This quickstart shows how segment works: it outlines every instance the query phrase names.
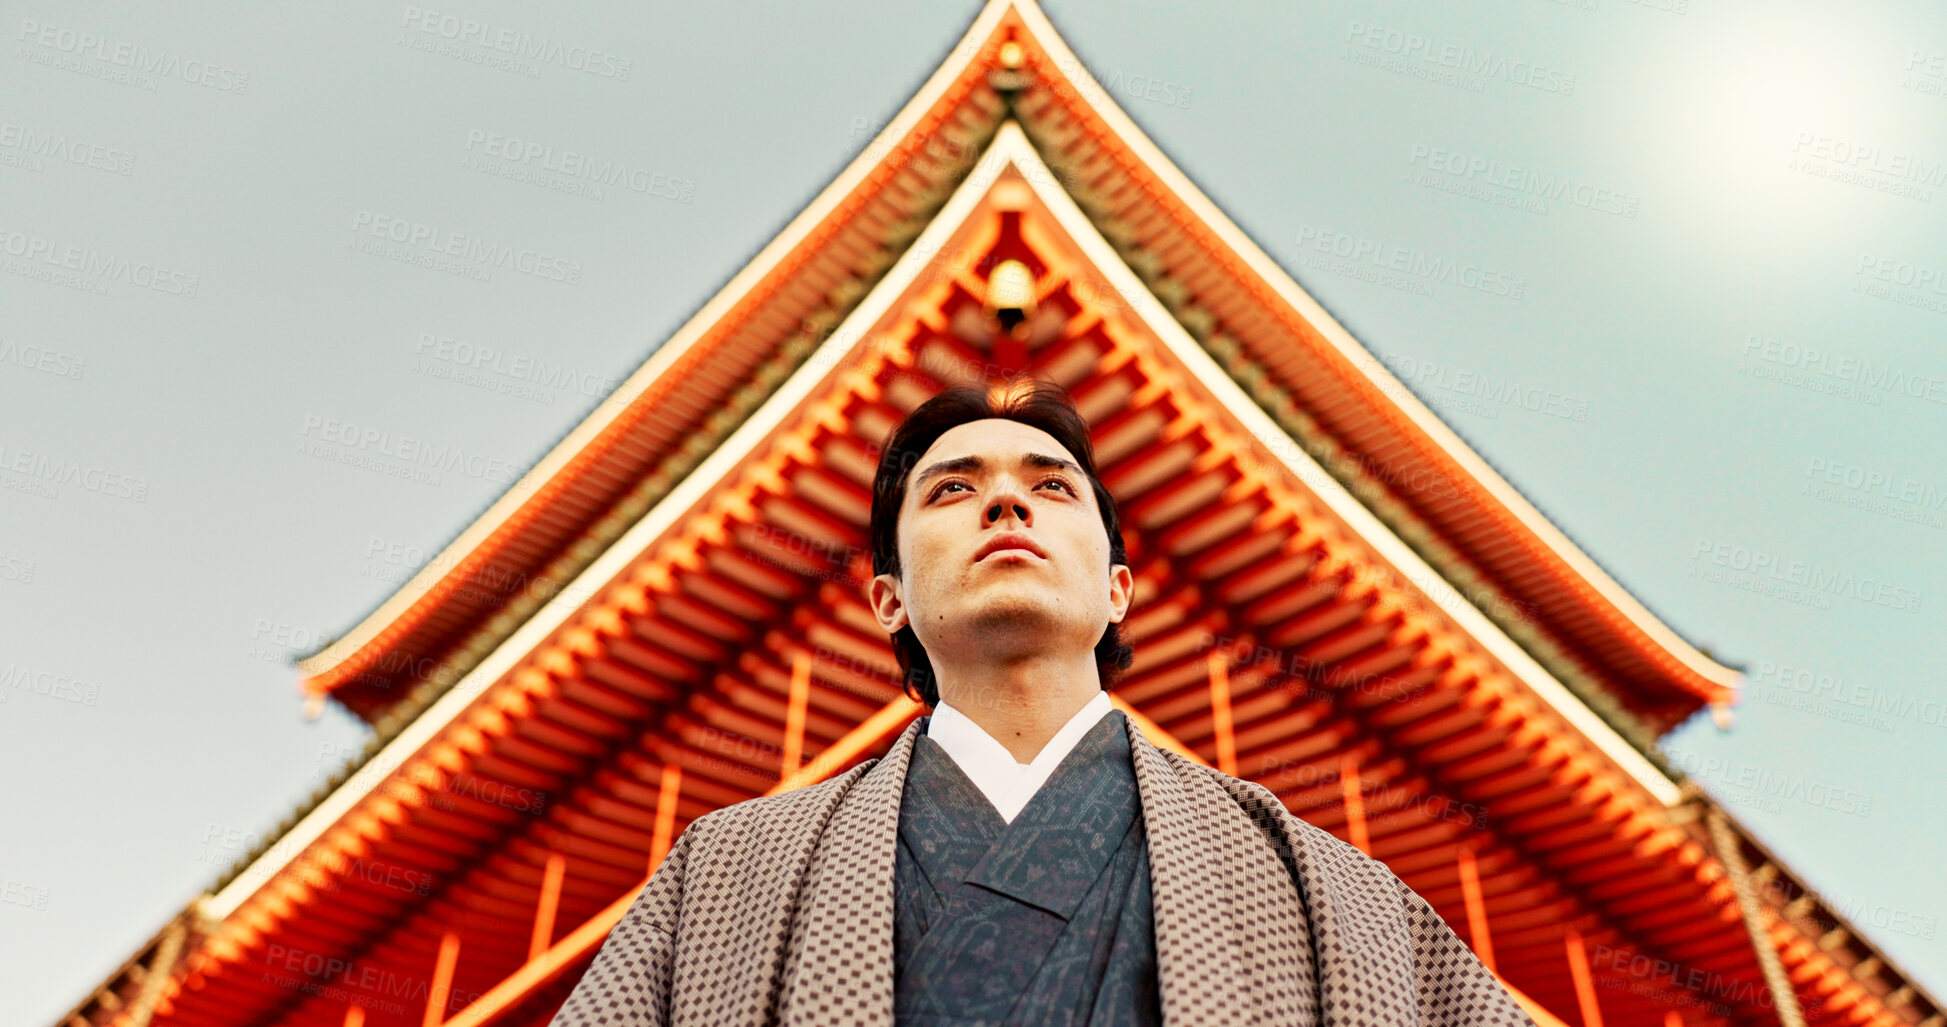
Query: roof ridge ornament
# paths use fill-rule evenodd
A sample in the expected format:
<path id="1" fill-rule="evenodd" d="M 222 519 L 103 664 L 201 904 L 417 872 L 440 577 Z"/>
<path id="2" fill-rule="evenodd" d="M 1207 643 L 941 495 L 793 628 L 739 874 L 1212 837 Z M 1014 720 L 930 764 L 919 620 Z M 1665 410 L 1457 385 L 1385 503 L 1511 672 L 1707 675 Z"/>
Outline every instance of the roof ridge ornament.
<path id="1" fill-rule="evenodd" d="M 1014 97 L 1032 83 L 1034 76 L 1024 68 L 1026 61 L 1026 49 L 1018 40 L 1010 37 L 997 48 L 994 67 L 989 70 L 987 77 L 988 85 L 1000 93 L 1011 109 Z"/>

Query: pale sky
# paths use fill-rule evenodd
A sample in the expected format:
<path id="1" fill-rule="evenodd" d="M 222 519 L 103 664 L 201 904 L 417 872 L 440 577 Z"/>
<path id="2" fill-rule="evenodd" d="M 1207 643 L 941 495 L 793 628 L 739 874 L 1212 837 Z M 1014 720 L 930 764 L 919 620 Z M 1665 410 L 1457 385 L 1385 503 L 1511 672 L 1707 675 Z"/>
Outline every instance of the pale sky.
<path id="1" fill-rule="evenodd" d="M 0 20 L 0 769 L 0 1019 L 51 1023 L 290 811 L 366 736 L 342 713 L 303 719 L 289 657 L 354 624 L 547 450 L 818 192 L 959 40 L 977 4 L 690 4 L 604 10 L 510 4 L 137 6 L 29 0 Z M 1893 958 L 1937 993 L 1947 992 L 1939 789 L 1947 777 L 1947 347 L 1947 15 L 1930 5 L 1732 0 L 1507 0 L 1469 5 L 1334 2 L 1203 5 L 1061 0 L 1048 14 L 1133 117 L 1205 192 L 1570 537 L 1679 634 L 1754 675 L 1732 731 L 1687 724 L 1668 748 Z M 360 246 L 394 221 L 535 254 L 525 267 L 441 269 L 387 259 Z M 441 35 L 444 15 L 601 51 L 600 60 L 505 67 L 494 49 Z M 408 438 L 464 450 L 470 470 L 421 481 L 380 472 L 348 438 Z M 524 180 L 529 144 L 642 170 L 597 196 Z M 561 384 L 465 373 L 486 349 L 504 362 L 565 361 L 577 374 Z M 1431 283 L 1385 268 L 1395 256 L 1468 266 L 1467 281 Z M 1507 187 L 1534 174 L 1569 177 L 1578 188 L 1550 201 Z"/>

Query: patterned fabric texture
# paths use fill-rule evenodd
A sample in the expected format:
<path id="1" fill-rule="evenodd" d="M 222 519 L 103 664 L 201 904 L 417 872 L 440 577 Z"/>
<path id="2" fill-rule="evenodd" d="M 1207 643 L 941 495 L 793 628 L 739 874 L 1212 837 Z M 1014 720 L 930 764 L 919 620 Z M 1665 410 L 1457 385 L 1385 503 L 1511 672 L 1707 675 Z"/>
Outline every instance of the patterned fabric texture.
<path id="1" fill-rule="evenodd" d="M 916 739 L 904 791 L 895 874 L 895 1019 L 915 1027 L 996 1027 L 1011 1023 L 1045 1024 L 1049 1027 L 1144 1027 L 1161 1021 L 1146 841 L 1123 715 L 1112 710 L 1088 729 L 1011 822 L 1005 820 L 945 748 L 932 741 L 930 717 Z"/>
<path id="2" fill-rule="evenodd" d="M 1149 849 L 1154 925 L 1164 1023 L 1174 1025 L 1323 1025 L 1327 1027 L 1533 1027 L 1533 1023 L 1432 908 L 1382 864 L 1289 813 L 1270 791 L 1157 747 L 1124 717 Z M 685 829 L 552 1022 L 557 1027 L 894 1024 L 894 877 L 902 793 L 922 718 L 916 718 L 887 753 L 817 785 L 739 803 L 698 818 Z"/>

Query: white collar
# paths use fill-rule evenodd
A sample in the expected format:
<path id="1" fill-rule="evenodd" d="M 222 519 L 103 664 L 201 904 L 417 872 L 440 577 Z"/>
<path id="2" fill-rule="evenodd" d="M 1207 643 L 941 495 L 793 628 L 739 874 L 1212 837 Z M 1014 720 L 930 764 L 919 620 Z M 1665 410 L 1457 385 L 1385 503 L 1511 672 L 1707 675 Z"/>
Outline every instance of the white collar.
<path id="1" fill-rule="evenodd" d="M 936 703 L 925 735 L 941 746 L 1009 823 L 1017 815 L 1081 738 L 1114 708 L 1106 691 L 1098 691 L 1056 732 L 1030 763 L 1018 763 L 1010 751 L 978 724 L 943 700 Z"/>

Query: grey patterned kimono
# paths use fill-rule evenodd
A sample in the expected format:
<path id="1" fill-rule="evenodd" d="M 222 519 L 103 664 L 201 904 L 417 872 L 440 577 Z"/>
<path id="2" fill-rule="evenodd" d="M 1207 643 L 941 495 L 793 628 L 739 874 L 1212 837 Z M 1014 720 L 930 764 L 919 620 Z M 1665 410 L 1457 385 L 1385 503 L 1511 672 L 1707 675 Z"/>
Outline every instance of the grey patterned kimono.
<path id="1" fill-rule="evenodd" d="M 1085 733 L 1011 822 L 1005 820 L 947 752 L 924 733 L 916 738 L 904 790 L 894 884 L 895 934 L 895 1017 L 914 1027 L 997 1027 L 1014 1022 L 1055 1027 L 1140 1027 L 1161 1023 L 1147 847 L 1123 714 L 1110 711 Z"/>
<path id="2" fill-rule="evenodd" d="M 1289 813 L 1269 790 L 1154 746 L 1127 718 L 1113 718 L 1125 727 L 1148 847 L 1161 1012 L 1166 1024 L 1358 1027 L 1533 1027 L 1533 1023 L 1430 906 L 1381 864 Z M 889 1027 L 895 1022 L 895 871 L 902 795 L 922 719 L 914 720 L 887 753 L 817 785 L 733 805 L 698 818 L 684 831 L 553 1021 L 556 1026 L 838 1024 Z"/>

